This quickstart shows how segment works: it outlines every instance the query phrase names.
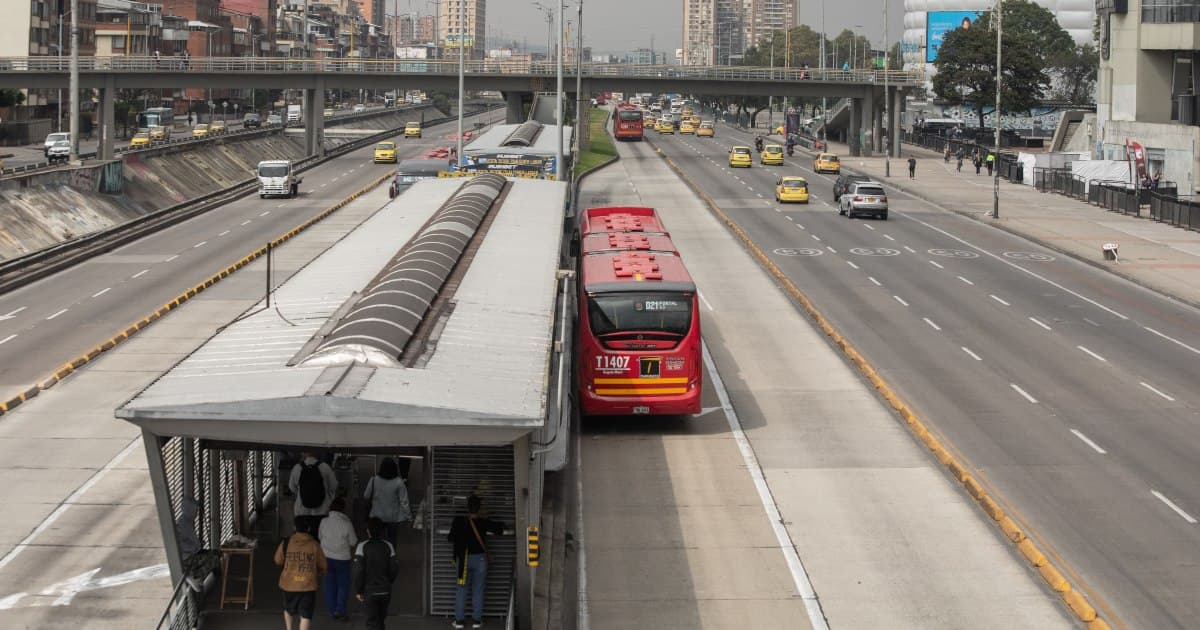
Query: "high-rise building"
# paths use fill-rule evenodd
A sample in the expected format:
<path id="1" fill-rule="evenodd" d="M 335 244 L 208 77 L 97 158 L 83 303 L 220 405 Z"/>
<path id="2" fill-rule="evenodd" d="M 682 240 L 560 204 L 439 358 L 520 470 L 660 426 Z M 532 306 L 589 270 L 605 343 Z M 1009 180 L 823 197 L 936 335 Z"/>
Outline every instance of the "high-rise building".
<path id="1" fill-rule="evenodd" d="M 775 31 L 786 31 L 795 27 L 796 5 L 798 0 L 746 0 L 744 7 L 743 27 L 744 31 L 744 47 L 756 46 Z"/>
<path id="2" fill-rule="evenodd" d="M 438 45 L 443 51 L 443 58 L 458 58 L 460 48 L 467 49 L 467 59 L 482 59 L 485 47 L 486 27 L 486 0 L 440 0 Z M 459 38 L 463 39 L 461 48 Z"/>
<path id="3" fill-rule="evenodd" d="M 424 44 L 434 42 L 437 36 L 437 18 L 433 15 L 426 15 L 418 18 L 414 35 L 414 39 L 418 42 Z"/>
<path id="4" fill-rule="evenodd" d="M 71 39 L 70 15 L 70 0 L 30 0 L 26 2 L 16 2 L 9 0 L 3 3 L 6 8 L 0 21 L 0 57 L 53 56 L 70 54 Z M 97 0 L 79 0 L 78 31 L 79 53 L 82 57 L 96 54 L 95 24 L 97 11 Z M 57 102 L 58 90 L 28 90 L 24 104 L 28 106 L 41 106 Z M 16 9 L 16 5 L 29 6 L 31 10 Z"/>
<path id="5" fill-rule="evenodd" d="M 745 44 L 744 31 L 745 2 L 750 0 L 714 0 L 715 8 L 715 24 L 713 57 L 715 65 L 730 65 L 740 63 L 744 55 Z"/>
<path id="6" fill-rule="evenodd" d="M 714 61 L 714 52 L 716 25 L 715 18 L 716 0 L 684 0 L 683 31 L 683 52 L 682 65 L 712 65 Z"/>

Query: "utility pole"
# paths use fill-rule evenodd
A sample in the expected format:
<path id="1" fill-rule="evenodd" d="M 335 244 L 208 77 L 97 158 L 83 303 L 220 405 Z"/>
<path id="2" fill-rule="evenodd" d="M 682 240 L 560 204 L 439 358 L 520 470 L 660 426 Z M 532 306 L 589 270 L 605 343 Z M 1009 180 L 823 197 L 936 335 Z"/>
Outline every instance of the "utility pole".
<path id="1" fill-rule="evenodd" d="M 583 60 L 582 47 L 583 38 L 582 34 L 583 28 L 583 0 L 578 0 L 577 17 L 576 85 L 576 114 L 574 131 L 574 153 L 576 158 L 581 150 L 582 126 L 585 122 L 584 111 L 584 97 L 581 90 L 582 76 L 582 64 Z"/>
<path id="2" fill-rule="evenodd" d="M 465 162 L 463 154 L 463 126 L 465 71 L 465 45 L 466 23 L 466 0 L 459 0 L 460 12 L 460 25 L 458 41 L 459 64 L 458 81 L 457 141 L 457 159 L 460 170 Z"/>
<path id="3" fill-rule="evenodd" d="M 997 18 L 996 24 L 997 28 L 996 35 L 996 90 L 994 123 L 995 127 L 994 140 L 994 156 L 993 160 L 994 170 L 994 179 L 993 183 L 994 193 L 992 219 L 999 219 L 999 160 L 1000 138 L 1001 106 L 1002 70 L 1001 61 L 1002 21 L 1002 0 L 996 0 L 996 9 L 995 13 Z"/>
<path id="4" fill-rule="evenodd" d="M 70 101 L 69 116 L 70 142 L 69 163 L 73 165 L 80 164 L 78 154 L 79 132 L 79 88 L 78 25 L 78 0 L 71 0 L 71 49 L 69 73 L 69 85 Z"/>
<path id="5" fill-rule="evenodd" d="M 885 120 L 888 128 L 884 143 L 885 161 L 885 177 L 890 177 L 890 156 L 892 148 L 889 136 L 898 132 L 893 127 L 892 122 L 895 118 L 892 109 L 893 104 L 889 87 L 889 77 L 890 69 L 888 58 L 890 50 L 888 38 L 888 25 L 889 13 L 888 0 L 883 0 L 883 20 L 884 36 L 883 41 L 884 53 L 883 57 L 884 85 L 884 93 L 883 97 L 884 103 Z"/>
<path id="6" fill-rule="evenodd" d="M 820 62 L 820 69 L 822 72 L 822 81 L 825 81 L 824 71 L 826 67 L 826 59 L 825 44 L 826 40 L 825 25 L 825 0 L 821 0 L 821 38 L 819 44 L 821 61 Z M 821 105 L 822 120 L 821 131 L 823 150 L 828 150 L 827 145 L 827 125 L 828 121 L 826 96 L 822 96 Z"/>
<path id="7" fill-rule="evenodd" d="M 556 163 L 555 167 L 556 181 L 563 181 L 564 168 L 563 141 L 564 137 L 563 130 L 564 121 L 563 114 L 563 101 L 564 97 L 563 86 L 563 53 L 562 46 L 563 42 L 564 8 L 564 0 L 558 0 L 558 21 L 556 55 L 557 73 L 556 112 L 556 120 L 558 135 L 556 149 Z"/>

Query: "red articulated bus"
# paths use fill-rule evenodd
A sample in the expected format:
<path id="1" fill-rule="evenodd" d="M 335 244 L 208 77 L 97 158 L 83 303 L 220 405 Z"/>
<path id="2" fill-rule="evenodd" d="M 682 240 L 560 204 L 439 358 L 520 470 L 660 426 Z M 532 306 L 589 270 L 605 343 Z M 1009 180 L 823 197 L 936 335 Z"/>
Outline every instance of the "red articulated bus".
<path id="1" fill-rule="evenodd" d="M 585 209 L 580 222 L 580 270 L 579 317 L 577 350 L 580 409 L 584 415 L 675 415 L 700 413 L 702 383 L 701 332 L 696 287 L 653 208 L 631 207 L 609 207 Z"/>
<path id="2" fill-rule="evenodd" d="M 643 139 L 643 112 L 632 105 L 622 104 L 615 113 L 614 136 L 617 140 L 635 140 L 639 141 Z"/>

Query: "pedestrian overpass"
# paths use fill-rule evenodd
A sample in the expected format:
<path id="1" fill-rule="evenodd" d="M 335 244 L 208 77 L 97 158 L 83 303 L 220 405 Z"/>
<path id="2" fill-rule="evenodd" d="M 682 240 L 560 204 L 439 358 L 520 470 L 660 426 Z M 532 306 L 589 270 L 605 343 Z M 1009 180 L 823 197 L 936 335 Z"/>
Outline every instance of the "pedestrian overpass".
<path id="1" fill-rule="evenodd" d="M 133 88 L 294 89 L 305 90 L 307 145 L 310 154 L 318 154 L 322 147 L 324 96 L 325 89 L 357 89 L 457 91 L 459 62 L 442 60 L 309 59 L 256 57 L 206 58 L 84 57 L 79 59 L 79 87 L 99 90 L 101 143 L 97 155 L 102 159 L 113 159 L 113 101 L 115 90 Z M 584 94 L 603 91 L 795 97 L 849 98 L 850 102 L 850 137 L 860 137 L 864 127 L 873 131 L 871 146 L 861 148 L 866 152 L 882 150 L 884 104 L 892 102 L 890 129 L 898 129 L 903 92 L 924 87 L 924 77 L 917 71 L 862 69 L 805 69 L 772 67 L 587 64 L 577 67 L 572 63 L 563 66 L 565 89 L 572 92 L 578 74 Z M 556 87 L 556 63 L 494 60 L 473 60 L 463 63 L 466 89 L 504 92 L 509 103 L 509 122 L 521 122 L 520 105 L 530 93 L 551 91 Z M 68 88 L 70 69 L 69 57 L 0 57 L 0 85 L 26 89 Z M 898 150 L 899 134 L 893 134 L 893 147 Z"/>

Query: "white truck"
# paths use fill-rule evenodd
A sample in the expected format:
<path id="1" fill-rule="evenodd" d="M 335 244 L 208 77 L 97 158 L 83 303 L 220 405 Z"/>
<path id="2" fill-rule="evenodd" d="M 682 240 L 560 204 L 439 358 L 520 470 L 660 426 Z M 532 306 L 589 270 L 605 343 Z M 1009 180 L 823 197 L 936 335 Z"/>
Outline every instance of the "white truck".
<path id="1" fill-rule="evenodd" d="M 302 123 L 301 105 L 294 104 L 287 106 L 287 114 L 286 121 L 288 125 L 296 125 Z"/>
<path id="2" fill-rule="evenodd" d="M 270 196 L 281 196 L 289 198 L 297 195 L 302 178 L 296 173 L 293 163 L 289 160 L 269 160 L 258 163 L 256 171 L 259 184 L 259 194 L 261 199 Z"/>

